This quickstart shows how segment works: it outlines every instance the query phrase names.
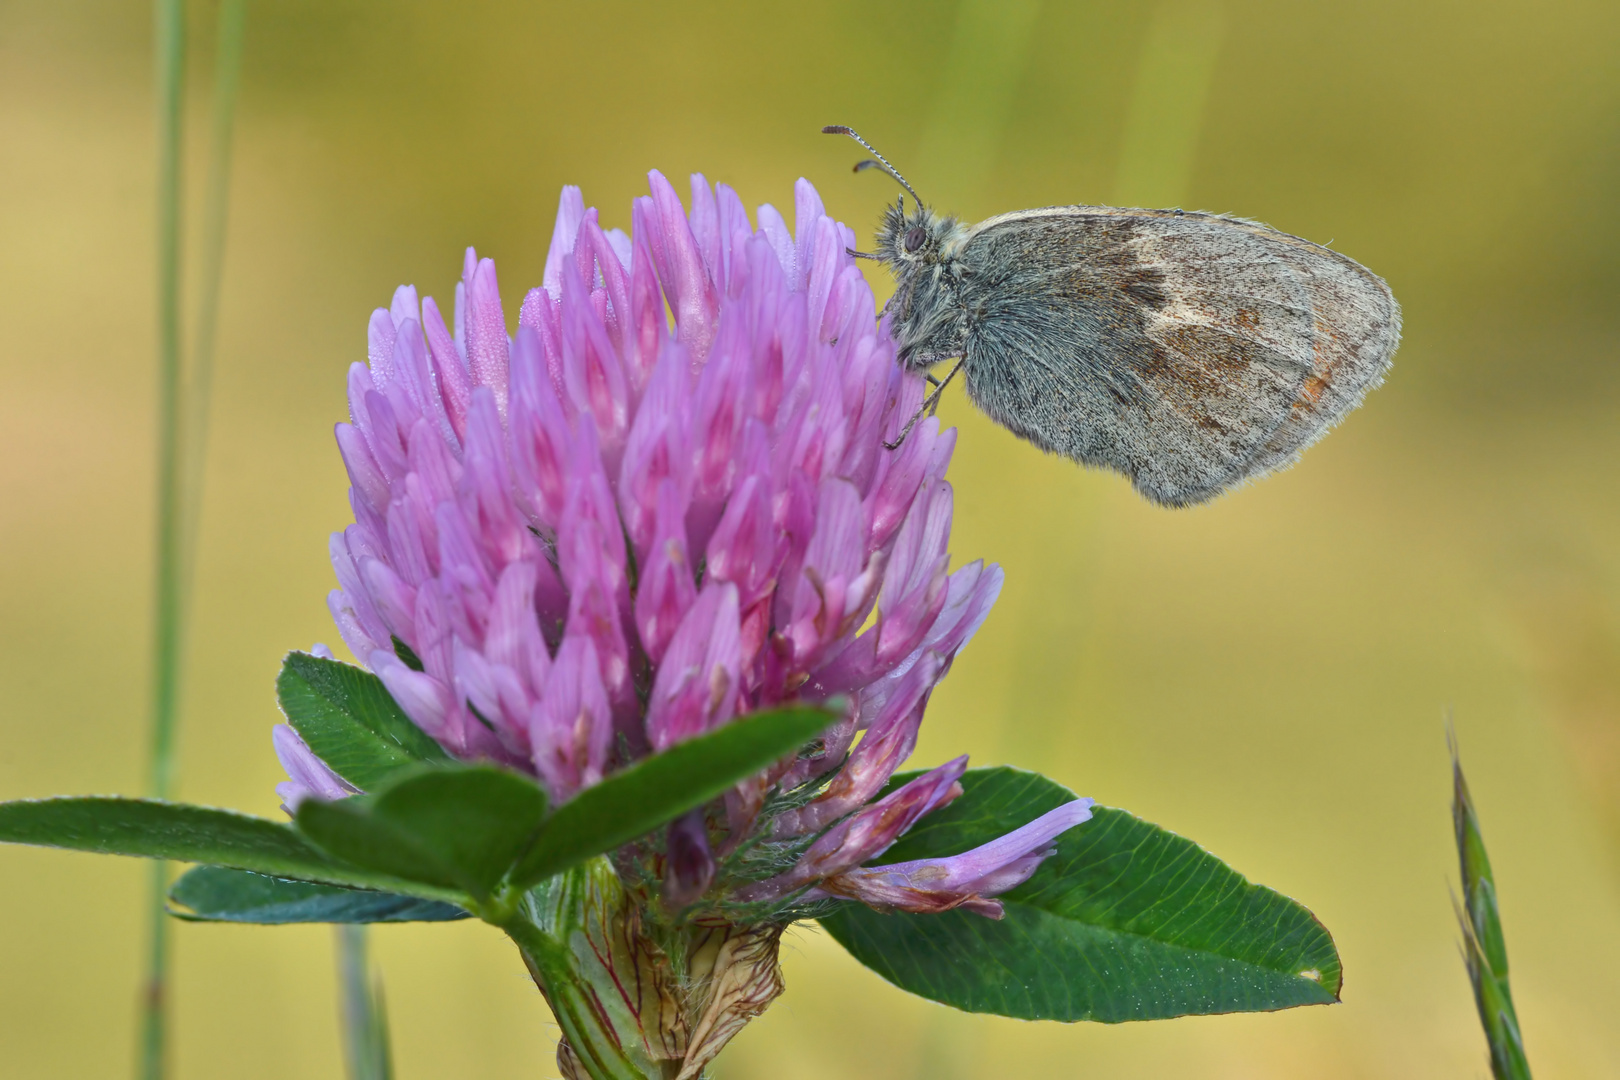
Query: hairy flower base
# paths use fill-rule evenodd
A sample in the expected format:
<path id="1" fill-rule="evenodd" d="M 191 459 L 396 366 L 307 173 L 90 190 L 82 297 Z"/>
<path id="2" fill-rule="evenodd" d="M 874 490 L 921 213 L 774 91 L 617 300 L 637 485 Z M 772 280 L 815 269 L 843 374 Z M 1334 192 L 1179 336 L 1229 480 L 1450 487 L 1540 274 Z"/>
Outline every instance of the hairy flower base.
<path id="1" fill-rule="evenodd" d="M 558 1066 L 568 1080 L 632 1077 L 665 1080 L 694 1080 L 742 1027 L 765 1010 L 785 989 L 777 959 L 783 925 L 689 925 L 676 932 L 646 924 L 645 910 L 626 893 L 605 859 L 547 882 L 532 892 L 524 913 L 544 936 L 538 944 L 514 933 L 531 972 L 564 1032 L 557 1049 Z"/>

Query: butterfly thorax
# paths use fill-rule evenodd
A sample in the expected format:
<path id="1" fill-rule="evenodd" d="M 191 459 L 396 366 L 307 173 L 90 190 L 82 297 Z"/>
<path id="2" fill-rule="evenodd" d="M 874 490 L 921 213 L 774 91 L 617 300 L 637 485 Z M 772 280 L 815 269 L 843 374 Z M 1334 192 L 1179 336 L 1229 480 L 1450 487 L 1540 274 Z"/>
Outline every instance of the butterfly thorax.
<path id="1" fill-rule="evenodd" d="M 958 220 L 921 206 L 907 213 L 903 201 L 888 208 L 876 238 L 877 256 L 889 266 L 896 279 L 896 291 L 884 308 L 902 367 L 920 372 L 945 359 L 961 355 L 967 329 L 966 311 L 958 299 L 963 271 L 959 254 L 969 232 Z"/>

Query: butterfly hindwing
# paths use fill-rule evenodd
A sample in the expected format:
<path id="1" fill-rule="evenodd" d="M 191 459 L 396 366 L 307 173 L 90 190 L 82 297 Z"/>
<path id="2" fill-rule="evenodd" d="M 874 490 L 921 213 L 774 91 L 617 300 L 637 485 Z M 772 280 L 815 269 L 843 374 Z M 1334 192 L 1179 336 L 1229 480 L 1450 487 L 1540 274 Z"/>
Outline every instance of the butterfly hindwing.
<path id="1" fill-rule="evenodd" d="M 953 255 L 961 272 L 955 290 L 965 317 L 961 345 L 969 394 L 993 419 L 1047 450 L 1126 474 L 1145 497 L 1170 506 L 1200 502 L 1251 476 L 1286 464 L 1353 406 L 1382 377 L 1398 333 L 1398 309 L 1383 282 L 1342 255 L 1253 223 L 1215 215 L 1081 206 L 1029 211 L 993 218 L 970 229 Z"/>

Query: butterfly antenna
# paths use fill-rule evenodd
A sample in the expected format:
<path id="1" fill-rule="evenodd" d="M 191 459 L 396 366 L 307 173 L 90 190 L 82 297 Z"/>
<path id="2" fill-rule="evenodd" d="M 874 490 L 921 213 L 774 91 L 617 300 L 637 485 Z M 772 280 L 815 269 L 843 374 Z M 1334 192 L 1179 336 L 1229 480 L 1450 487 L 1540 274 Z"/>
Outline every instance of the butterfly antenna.
<path id="1" fill-rule="evenodd" d="M 919 210 L 923 205 L 923 201 L 900 173 L 877 151 L 856 132 L 852 128 L 842 125 L 827 125 L 821 131 L 825 134 L 842 134 L 851 138 L 872 154 L 876 161 L 862 161 L 855 166 L 855 171 L 859 172 L 874 166 L 882 169 L 898 182 L 916 200 Z"/>

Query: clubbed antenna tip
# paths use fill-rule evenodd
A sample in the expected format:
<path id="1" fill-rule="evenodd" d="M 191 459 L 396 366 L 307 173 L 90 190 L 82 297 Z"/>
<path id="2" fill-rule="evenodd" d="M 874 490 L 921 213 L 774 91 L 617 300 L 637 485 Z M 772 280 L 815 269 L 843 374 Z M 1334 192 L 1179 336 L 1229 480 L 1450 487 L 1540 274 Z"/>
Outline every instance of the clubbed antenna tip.
<path id="1" fill-rule="evenodd" d="M 900 173 L 877 151 L 853 129 L 844 125 L 827 125 L 822 128 L 822 133 L 849 136 L 874 156 L 875 161 L 863 161 L 856 164 L 854 171 L 859 172 L 871 167 L 879 167 L 897 181 L 916 201 L 919 210 L 923 207 L 923 202 L 920 197 Z"/>

